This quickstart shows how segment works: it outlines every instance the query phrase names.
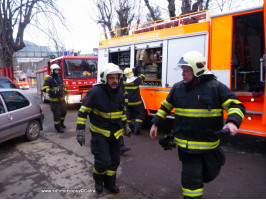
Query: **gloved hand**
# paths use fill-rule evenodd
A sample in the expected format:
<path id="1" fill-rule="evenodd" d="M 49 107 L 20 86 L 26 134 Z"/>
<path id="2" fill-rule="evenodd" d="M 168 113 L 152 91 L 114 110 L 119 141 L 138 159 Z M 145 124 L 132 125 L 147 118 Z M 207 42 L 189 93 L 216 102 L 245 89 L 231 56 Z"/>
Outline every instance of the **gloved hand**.
<path id="1" fill-rule="evenodd" d="M 55 94 L 55 90 L 51 89 L 47 92 L 51 95 Z"/>
<path id="2" fill-rule="evenodd" d="M 81 146 L 85 145 L 85 130 L 77 130 L 77 137 L 76 138 L 78 142 Z"/>
<path id="3" fill-rule="evenodd" d="M 131 130 L 127 122 L 124 126 L 124 135 L 130 137 L 131 135 Z"/>
<path id="4" fill-rule="evenodd" d="M 174 137 L 173 133 L 170 133 L 170 134 L 163 136 L 165 137 L 160 138 L 159 143 L 162 147 L 163 148 L 165 149 L 163 150 L 171 150 L 176 147 L 176 145 L 174 141 Z"/>

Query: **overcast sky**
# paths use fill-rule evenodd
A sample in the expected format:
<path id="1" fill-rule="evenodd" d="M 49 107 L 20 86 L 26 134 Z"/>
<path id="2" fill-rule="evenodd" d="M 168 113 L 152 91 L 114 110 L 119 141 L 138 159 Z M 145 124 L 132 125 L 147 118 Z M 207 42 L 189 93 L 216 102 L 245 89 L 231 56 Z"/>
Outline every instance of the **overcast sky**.
<path id="1" fill-rule="evenodd" d="M 59 28 L 59 33 L 61 41 L 65 44 L 65 47 L 69 50 L 73 49 L 77 51 L 80 50 L 82 54 L 92 53 L 94 48 L 98 48 L 99 44 L 100 35 L 102 31 L 96 23 L 91 20 L 91 16 L 96 12 L 91 8 L 92 1 L 88 0 L 58 0 L 59 5 L 61 8 L 66 19 L 66 23 L 69 30 L 65 30 L 63 27 Z M 53 47 L 54 45 L 48 38 L 41 34 L 36 34 L 36 29 L 27 28 L 24 35 L 26 40 L 36 43 L 37 45 L 48 46 Z M 249 5 L 247 6 L 258 4 L 256 5 L 262 4 L 262 0 L 241 0 L 246 3 L 243 5 Z M 167 9 L 167 5 L 160 5 Z M 153 1 L 161 3 L 162 1 Z M 150 0 L 151 2 L 154 0 Z M 60 27 L 60 25 L 57 26 Z"/>

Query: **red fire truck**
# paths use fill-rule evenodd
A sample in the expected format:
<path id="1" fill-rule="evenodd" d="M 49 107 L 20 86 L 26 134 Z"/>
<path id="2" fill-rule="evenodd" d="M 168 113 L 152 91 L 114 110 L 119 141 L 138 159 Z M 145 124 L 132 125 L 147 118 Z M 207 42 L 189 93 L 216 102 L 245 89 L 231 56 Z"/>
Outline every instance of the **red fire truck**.
<path id="1" fill-rule="evenodd" d="M 42 87 L 44 83 L 46 75 L 50 75 L 50 66 L 55 63 L 61 67 L 61 75 L 64 81 L 66 87 L 68 91 L 68 95 L 66 99 L 68 104 L 81 103 L 87 92 L 97 81 L 98 61 L 98 57 L 94 56 L 90 57 L 91 56 L 63 56 L 54 59 L 48 62 L 48 66 L 43 67 L 36 70 L 37 86 L 37 90 L 40 95 L 43 102 L 49 101 L 48 95 L 42 91 Z"/>

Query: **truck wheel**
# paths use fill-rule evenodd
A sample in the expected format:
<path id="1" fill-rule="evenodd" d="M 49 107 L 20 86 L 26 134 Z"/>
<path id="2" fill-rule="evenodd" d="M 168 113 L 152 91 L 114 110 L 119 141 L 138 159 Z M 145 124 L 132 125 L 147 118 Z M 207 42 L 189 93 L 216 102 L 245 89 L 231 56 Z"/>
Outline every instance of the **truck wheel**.
<path id="1" fill-rule="evenodd" d="M 48 103 L 48 100 L 45 99 L 45 96 L 42 91 L 41 95 L 41 99 L 43 103 Z"/>
<path id="2" fill-rule="evenodd" d="M 25 135 L 26 139 L 30 141 L 35 140 L 40 136 L 40 131 L 41 129 L 39 121 L 35 120 L 34 120 L 30 122 L 29 123 L 26 130 Z"/>

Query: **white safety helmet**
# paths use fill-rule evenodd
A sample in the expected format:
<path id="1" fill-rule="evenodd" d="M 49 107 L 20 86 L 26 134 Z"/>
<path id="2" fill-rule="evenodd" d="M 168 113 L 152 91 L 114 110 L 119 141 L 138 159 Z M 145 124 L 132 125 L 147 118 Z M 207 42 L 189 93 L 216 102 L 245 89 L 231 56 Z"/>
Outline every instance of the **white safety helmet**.
<path id="1" fill-rule="evenodd" d="M 134 76 L 133 72 L 131 68 L 127 68 L 124 70 L 124 74 L 126 78 L 126 82 L 129 83 L 131 83 L 135 81 L 136 78 L 137 80 L 137 77 L 134 77 Z"/>
<path id="2" fill-rule="evenodd" d="M 124 71 L 124 73 L 125 77 L 130 78 L 134 76 L 133 72 L 131 68 L 126 68 Z"/>
<path id="3" fill-rule="evenodd" d="M 206 65 L 206 60 L 204 56 L 200 53 L 196 51 L 191 51 L 184 54 L 179 61 L 177 65 L 178 67 L 189 66 L 193 69 L 194 76 L 198 77 L 205 74 L 212 74 L 208 69 Z"/>
<path id="4" fill-rule="evenodd" d="M 102 71 L 100 75 L 100 78 L 102 79 L 100 79 L 102 83 L 107 83 L 107 75 L 110 74 L 119 74 L 119 79 L 120 79 L 123 73 L 123 72 L 119 67 L 119 66 L 112 63 L 108 63 L 108 64 L 104 66 Z"/>
<path id="5" fill-rule="evenodd" d="M 55 63 L 51 65 L 50 68 L 51 73 L 53 73 L 55 69 L 57 69 L 61 70 L 61 69 L 58 64 L 55 64 Z"/>

